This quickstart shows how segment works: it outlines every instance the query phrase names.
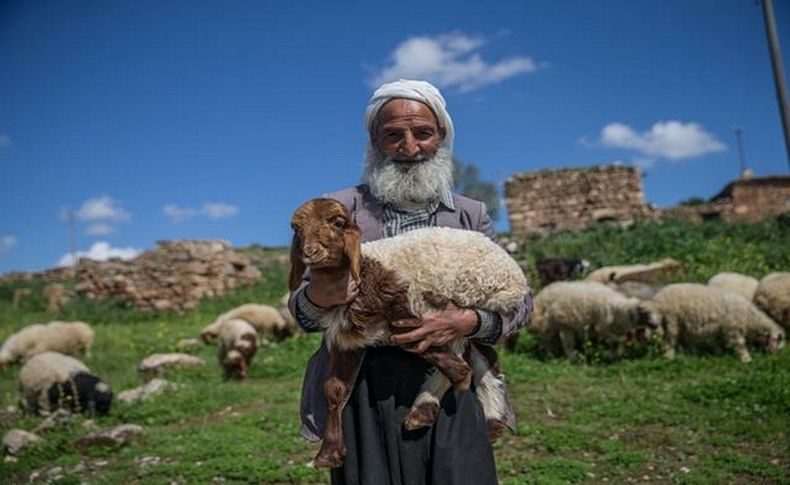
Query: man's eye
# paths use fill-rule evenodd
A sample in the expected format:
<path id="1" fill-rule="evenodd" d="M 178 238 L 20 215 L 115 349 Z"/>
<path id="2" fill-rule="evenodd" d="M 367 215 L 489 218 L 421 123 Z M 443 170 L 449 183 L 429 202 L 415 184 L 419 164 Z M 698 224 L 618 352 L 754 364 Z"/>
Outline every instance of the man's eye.
<path id="1" fill-rule="evenodd" d="M 337 228 L 343 228 L 345 225 L 345 220 L 342 218 L 336 218 L 331 221 L 332 225 Z"/>

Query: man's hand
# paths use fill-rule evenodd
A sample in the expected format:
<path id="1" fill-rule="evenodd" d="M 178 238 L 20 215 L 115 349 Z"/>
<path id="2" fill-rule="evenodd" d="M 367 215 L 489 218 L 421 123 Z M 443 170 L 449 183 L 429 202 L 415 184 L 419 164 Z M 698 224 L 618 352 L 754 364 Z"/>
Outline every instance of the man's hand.
<path id="1" fill-rule="evenodd" d="M 325 280 L 314 273 L 311 277 L 311 282 L 305 289 L 307 298 L 314 304 L 323 308 L 330 308 L 340 305 L 349 303 L 355 299 L 359 291 L 358 285 L 356 281 L 349 277 L 344 278 L 339 281 L 335 281 L 330 278 Z"/>
<path id="2" fill-rule="evenodd" d="M 461 308 L 450 302 L 444 310 L 430 312 L 424 315 L 422 319 L 408 319 L 396 321 L 391 324 L 395 327 L 403 328 L 416 327 L 415 329 L 406 333 L 391 336 L 391 342 L 400 345 L 406 350 L 417 353 L 425 352 L 429 347 L 444 345 L 456 339 L 470 335 L 476 328 L 478 321 L 478 313 L 471 309 Z"/>

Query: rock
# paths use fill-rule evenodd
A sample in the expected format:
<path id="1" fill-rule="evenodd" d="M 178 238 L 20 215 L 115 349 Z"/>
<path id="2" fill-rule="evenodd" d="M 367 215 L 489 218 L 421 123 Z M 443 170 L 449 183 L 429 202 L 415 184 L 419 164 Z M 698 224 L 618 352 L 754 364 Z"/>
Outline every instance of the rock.
<path id="1" fill-rule="evenodd" d="M 84 449 L 95 446 L 123 446 L 130 443 L 138 436 L 143 433 L 143 427 L 132 424 L 124 424 L 115 427 L 102 429 L 88 434 L 74 441 L 74 446 L 80 449 Z"/>
<path id="2" fill-rule="evenodd" d="M 74 417 L 69 411 L 59 408 L 47 416 L 33 431 L 34 433 L 39 434 L 54 428 L 59 427 L 71 421 Z"/>
<path id="3" fill-rule="evenodd" d="M 201 341 L 195 338 L 188 338 L 177 341 L 176 347 L 179 352 L 192 352 L 197 351 L 205 345 Z"/>
<path id="4" fill-rule="evenodd" d="M 26 448 L 30 446 L 43 441 L 42 438 L 35 434 L 30 432 L 18 429 L 12 429 L 5 434 L 2 441 L 4 452 L 11 455 L 18 456 Z"/>
<path id="5" fill-rule="evenodd" d="M 166 389 L 169 387 L 175 387 L 175 385 L 163 379 L 155 378 L 142 386 L 124 391 L 120 392 L 116 398 L 120 401 L 129 404 L 145 400 L 155 395 L 161 394 Z"/>
<path id="6" fill-rule="evenodd" d="M 144 359 L 138 367 L 138 370 L 146 382 L 155 377 L 163 375 L 165 371 L 169 369 L 189 367 L 197 367 L 205 365 L 205 359 L 187 354 L 181 353 L 167 353 L 163 354 L 154 354 Z"/>

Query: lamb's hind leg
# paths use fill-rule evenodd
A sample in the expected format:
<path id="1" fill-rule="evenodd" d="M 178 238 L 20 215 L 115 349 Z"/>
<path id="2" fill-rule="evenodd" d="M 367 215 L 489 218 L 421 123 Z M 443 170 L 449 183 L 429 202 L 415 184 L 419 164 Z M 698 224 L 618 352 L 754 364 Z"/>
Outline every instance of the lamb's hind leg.
<path id="1" fill-rule="evenodd" d="M 488 439 L 493 443 L 501 437 L 505 427 L 508 427 L 508 404 L 504 376 L 501 372 L 497 354 L 495 350 L 489 346 L 472 343 L 470 347 L 469 357 L 474 372 L 473 377 L 476 387 L 477 397 L 483 410 L 486 421 Z"/>
<path id="2" fill-rule="evenodd" d="M 335 351 L 330 354 L 330 376 L 324 384 L 324 390 L 327 401 L 328 411 L 327 421 L 323 440 L 320 449 L 313 462 L 316 468 L 336 468 L 342 466 L 346 450 L 343 442 L 342 423 L 342 410 L 352 391 L 354 374 L 363 355 L 362 350 L 353 350 L 351 351 Z"/>
<path id="3" fill-rule="evenodd" d="M 471 382 L 472 373 L 472 369 L 466 361 L 460 356 L 454 353 L 446 347 L 432 347 L 419 355 L 425 360 L 430 363 L 440 371 L 451 383 L 454 386 L 461 390 L 467 390 Z"/>

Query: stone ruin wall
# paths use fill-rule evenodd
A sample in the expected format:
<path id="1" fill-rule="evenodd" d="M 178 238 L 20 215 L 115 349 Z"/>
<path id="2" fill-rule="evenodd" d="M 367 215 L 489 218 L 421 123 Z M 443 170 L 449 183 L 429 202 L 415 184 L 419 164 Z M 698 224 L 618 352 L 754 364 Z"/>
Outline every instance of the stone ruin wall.
<path id="1" fill-rule="evenodd" d="M 115 298 L 135 308 L 146 311 L 172 310 L 180 312 L 194 308 L 203 297 L 221 296 L 239 286 L 255 283 L 262 279 L 262 275 L 247 256 L 233 250 L 229 243 L 222 241 L 181 240 L 157 242 L 157 248 L 146 252 L 131 260 L 121 260 L 116 258 L 103 262 L 81 259 L 76 266 L 69 268 L 60 268 L 39 273 L 13 273 L 3 278 L 1 282 L 42 280 L 48 283 L 60 283 L 72 278 L 75 283 L 72 294 L 92 299 Z"/>
<path id="2" fill-rule="evenodd" d="M 546 234 L 563 230 L 581 230 L 596 222 L 614 222 L 629 224 L 639 217 L 651 217 L 652 211 L 645 205 L 639 168 L 614 165 L 587 168 L 547 170 L 517 174 L 509 178 L 505 185 L 505 196 L 508 209 L 510 228 L 514 235 Z"/>

